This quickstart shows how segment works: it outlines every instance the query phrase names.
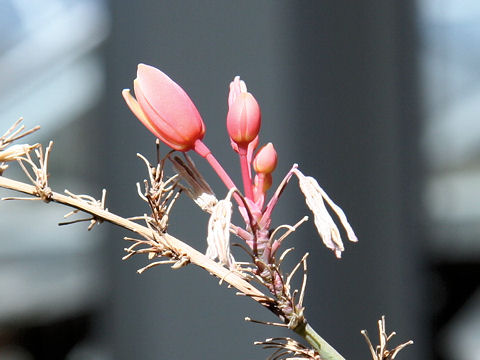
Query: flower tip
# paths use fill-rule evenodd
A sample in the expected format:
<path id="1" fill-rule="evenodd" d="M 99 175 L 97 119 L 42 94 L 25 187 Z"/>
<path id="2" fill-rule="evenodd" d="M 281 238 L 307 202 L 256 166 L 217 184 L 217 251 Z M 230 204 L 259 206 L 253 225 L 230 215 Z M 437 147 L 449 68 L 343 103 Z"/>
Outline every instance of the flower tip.
<path id="1" fill-rule="evenodd" d="M 137 66 L 137 74 L 140 71 L 149 71 L 147 70 L 152 69 L 159 70 L 153 67 L 153 66 L 142 63 L 139 63 Z"/>
<path id="2" fill-rule="evenodd" d="M 138 81 L 138 79 L 142 79 L 144 81 L 149 78 L 151 77 L 155 77 L 155 75 L 159 76 L 158 75 L 159 72 L 164 75 L 160 70 L 152 66 L 146 64 L 140 63 L 137 66 L 137 77 L 134 81 Z"/>

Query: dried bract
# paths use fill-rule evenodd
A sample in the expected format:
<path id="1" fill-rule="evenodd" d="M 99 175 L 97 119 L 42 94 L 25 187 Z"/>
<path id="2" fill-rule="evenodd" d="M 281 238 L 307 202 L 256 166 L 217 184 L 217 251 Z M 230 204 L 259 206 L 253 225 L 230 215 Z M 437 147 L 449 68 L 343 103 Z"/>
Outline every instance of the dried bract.
<path id="1" fill-rule="evenodd" d="M 0 150 L 3 150 L 7 146 L 13 142 L 30 134 L 40 129 L 40 126 L 36 126 L 29 130 L 24 131 L 25 126 L 20 124 L 23 120 L 23 118 L 19 118 L 0 138 Z"/>
<path id="2" fill-rule="evenodd" d="M 149 181 L 144 180 L 144 192 L 142 193 L 139 182 L 137 184 L 138 194 L 142 199 L 148 203 L 151 209 L 152 213 L 150 217 L 141 217 L 139 218 L 144 219 L 159 232 L 166 232 L 168 225 L 168 220 L 169 214 L 173 206 L 181 191 L 177 186 L 177 175 L 164 180 L 164 168 L 165 158 L 160 161 L 155 167 L 150 164 L 147 159 L 140 154 L 136 155 L 143 160 L 147 167 L 149 175 Z"/>
<path id="3" fill-rule="evenodd" d="M 50 141 L 44 153 L 42 145 L 40 145 L 35 149 L 35 153 L 38 162 L 38 166 L 35 160 L 31 156 L 29 151 L 24 156 L 20 156 L 16 159 L 26 175 L 30 180 L 36 189 L 36 194 L 42 201 L 49 202 L 51 198 L 52 191 L 48 185 L 48 161 L 53 145 L 53 141 Z M 30 168 L 33 174 L 26 168 Z"/>
<path id="4" fill-rule="evenodd" d="M 20 157 L 24 156 L 31 151 L 41 145 L 37 143 L 33 145 L 25 144 L 11 145 L 13 142 L 38 130 L 41 127 L 37 126 L 24 132 L 25 126 L 19 124 L 24 120 L 20 117 L 0 138 L 0 177 L 8 167 L 8 165 L 4 163 L 17 160 Z"/>
<path id="5" fill-rule="evenodd" d="M 140 274 L 147 270 L 160 265 L 170 264 L 172 269 L 178 269 L 190 264 L 190 259 L 188 255 L 173 246 L 165 239 L 159 240 L 152 231 L 152 236 L 145 237 L 144 239 L 140 239 L 125 237 L 124 239 L 133 243 L 130 247 L 123 249 L 128 253 L 121 260 L 126 260 L 134 255 L 141 254 L 146 254 L 149 260 L 165 257 L 166 260 L 155 261 L 150 263 L 137 271 Z"/>
<path id="6" fill-rule="evenodd" d="M 291 360 L 300 359 L 323 360 L 320 356 L 315 350 L 307 348 L 295 340 L 287 337 L 278 337 L 276 338 L 269 338 L 264 341 L 260 342 L 255 342 L 254 345 L 261 345 L 265 349 L 277 349 L 267 360 Z"/>
<path id="7" fill-rule="evenodd" d="M 378 321 L 379 337 L 379 344 L 374 348 L 369 338 L 366 330 L 362 330 L 361 333 L 365 338 L 372 356 L 372 360 L 393 360 L 400 351 L 407 346 L 413 344 L 412 340 L 399 345 L 394 348 L 390 350 L 387 349 L 387 344 L 396 333 L 392 332 L 389 336 L 386 332 L 385 317 L 386 316 L 382 316 L 381 320 Z"/>
<path id="8" fill-rule="evenodd" d="M 185 161 L 177 156 L 169 157 L 177 173 L 188 185 L 188 187 L 184 187 L 189 197 L 204 211 L 211 213 L 216 205 L 218 201 L 213 191 L 196 167 L 194 163 L 188 155 L 184 154 Z"/>
<path id="9" fill-rule="evenodd" d="M 109 211 L 105 208 L 106 192 L 105 188 L 102 191 L 102 199 L 98 200 L 88 195 L 78 195 L 74 194 L 66 189 L 65 193 L 72 198 L 82 202 L 90 206 L 93 206 L 99 209 Z M 66 222 L 59 223 L 59 225 L 67 225 L 80 222 L 89 221 L 90 223 L 87 229 L 89 232 L 96 224 L 100 224 L 104 221 L 100 218 L 93 215 L 88 218 L 74 220 Z M 64 218 L 67 218 L 81 211 L 76 209 L 64 215 Z"/>
<path id="10" fill-rule="evenodd" d="M 8 162 L 17 160 L 19 157 L 24 156 L 32 150 L 38 147 L 40 145 L 38 144 L 31 145 L 27 144 L 20 144 L 16 145 L 13 145 L 8 147 L 4 150 L 0 151 L 0 162 Z"/>
<path id="11" fill-rule="evenodd" d="M 231 198 L 236 189 L 230 190 L 225 199 L 218 201 L 216 205 L 214 206 L 208 223 L 207 247 L 206 255 L 213 260 L 218 259 L 221 264 L 224 265 L 230 269 L 234 269 L 235 265 L 235 261 L 230 250 L 230 228 L 232 213 L 232 207 Z"/>
<path id="12" fill-rule="evenodd" d="M 305 196 L 305 200 L 307 205 L 314 214 L 314 221 L 317 228 L 318 232 L 327 248 L 333 250 L 339 259 L 344 248 L 339 230 L 325 206 L 324 200 L 329 205 L 339 218 L 345 230 L 350 241 L 355 242 L 358 240 L 342 209 L 333 202 L 313 177 L 306 176 L 297 169 L 293 169 L 293 173 L 299 178 L 299 185 L 301 190 Z"/>

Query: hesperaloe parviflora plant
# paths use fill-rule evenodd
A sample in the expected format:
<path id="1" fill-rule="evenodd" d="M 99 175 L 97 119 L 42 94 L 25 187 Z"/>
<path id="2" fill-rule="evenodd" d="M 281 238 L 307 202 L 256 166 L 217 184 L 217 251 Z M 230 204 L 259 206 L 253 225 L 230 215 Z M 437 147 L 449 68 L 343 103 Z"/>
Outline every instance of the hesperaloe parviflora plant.
<path id="1" fill-rule="evenodd" d="M 44 201 L 61 203 L 75 209 L 66 216 L 81 211 L 87 213 L 92 217 L 61 223 L 67 224 L 86 220 L 90 222 L 89 230 L 102 221 L 107 221 L 134 232 L 137 237 L 125 237 L 133 244 L 126 249 L 125 260 L 136 254 L 147 254 L 149 262 L 139 273 L 161 264 L 171 264 L 175 270 L 191 263 L 200 266 L 216 277 L 236 288 L 240 294 L 251 298 L 278 316 L 280 322 L 267 324 L 289 328 L 306 340 L 310 348 L 290 338 L 270 338 L 257 344 L 276 350 L 270 359 L 296 359 L 339 360 L 344 358 L 314 331 L 305 318 L 304 298 L 307 274 L 307 253 L 287 275 L 283 270 L 282 262 L 291 249 L 282 249 L 283 240 L 305 221 L 307 216 L 293 225 L 272 226 L 272 216 L 284 189 L 294 175 L 308 207 L 313 213 L 315 225 L 324 244 L 339 258 L 344 250 L 340 232 L 327 207 L 337 216 L 349 240 L 356 243 L 357 238 L 342 209 L 334 203 L 314 178 L 304 175 L 295 163 L 268 197 L 278 160 L 274 145 L 270 143 L 260 147 L 261 109 L 255 97 L 248 91 L 245 83 L 237 75 L 230 85 L 226 126 L 232 148 L 239 156 L 242 186 L 238 187 L 203 141 L 206 127 L 196 107 L 183 89 L 161 71 L 151 66 L 140 64 L 134 82 L 134 98 L 126 88 L 122 93 L 130 110 L 157 138 L 157 153 L 160 141 L 173 149 L 161 158 L 158 154 L 157 163 L 153 165 L 142 155 L 137 155 L 146 163 L 148 175 L 143 187 L 137 184 L 138 194 L 149 204 L 150 214 L 126 219 L 112 213 L 105 208 L 105 190 L 100 201 L 88 195 L 76 195 L 66 190 L 66 196 L 55 192 L 48 186 L 48 160 L 53 142 L 44 150 L 40 144 L 11 144 L 39 128 L 25 131 L 20 118 L 0 139 L 0 187 L 26 193 Z M 181 193 L 187 194 L 201 209 L 209 214 L 206 255 L 201 253 L 168 233 L 168 220 L 176 200 Z M 226 197 L 219 200 L 188 154 L 193 151 L 207 161 L 226 187 Z M 387 350 L 387 343 L 394 333 L 388 336 L 385 331 L 385 319 L 379 321 L 380 344 L 374 348 L 364 332 L 373 360 L 394 359 L 400 350 L 411 342 L 404 343 L 391 350 Z M 18 161 L 32 185 L 7 178 L 3 174 L 11 161 Z M 231 249 L 231 235 L 235 236 L 248 261 L 236 261 Z M 303 280 L 299 289 L 293 289 L 292 278 L 299 268 L 303 270 Z M 241 225 L 232 223 L 232 214 L 235 207 L 243 220 Z M 176 174 L 168 177 L 164 168 L 167 162 L 173 164 Z M 23 199 L 28 198 L 9 197 L 2 200 Z"/>

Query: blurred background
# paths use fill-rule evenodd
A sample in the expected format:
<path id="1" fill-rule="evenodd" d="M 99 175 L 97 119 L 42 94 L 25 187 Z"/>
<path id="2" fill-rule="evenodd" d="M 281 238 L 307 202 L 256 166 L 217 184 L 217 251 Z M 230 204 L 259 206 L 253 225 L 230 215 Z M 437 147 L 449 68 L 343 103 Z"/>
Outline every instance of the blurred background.
<path id="1" fill-rule="evenodd" d="M 131 87 L 138 62 L 154 65 L 168 74 L 190 94 L 208 126 L 205 140 L 221 163 L 238 179 L 238 164 L 225 133 L 228 84 L 238 73 L 263 107 L 262 143 L 273 141 L 280 156 L 274 187 L 295 161 L 303 172 L 314 177 L 347 214 L 361 242 L 348 245 L 341 261 L 324 248 L 310 221 L 288 240 L 297 250 L 290 260 L 293 265 L 307 250 L 310 254 L 305 314 L 314 328 L 348 359 L 371 358 L 359 330 L 366 329 L 376 341 L 376 321 L 385 313 L 388 329 L 398 332 L 391 345 L 413 339 L 416 343 L 399 354 L 398 359 L 480 360 L 480 71 L 480 3 L 474 0 L 332 1 L 204 1 L 0 0 L 0 133 L 22 115 L 28 127 L 40 124 L 43 128 L 29 142 L 55 140 L 50 166 L 52 189 L 101 197 L 101 188 L 107 188 L 107 208 L 124 217 L 144 214 L 146 207 L 136 194 L 135 184 L 147 175 L 137 151 L 154 160 L 154 138 L 132 115 L 121 99 L 121 89 Z M 240 298 L 193 265 L 177 271 L 161 266 L 139 276 L 135 271 L 147 263 L 145 257 L 122 261 L 125 231 L 104 223 L 87 233 L 85 223 L 58 227 L 68 209 L 35 202 L 0 202 L 0 356 L 1 360 L 60 359 L 262 359 L 270 353 L 251 344 L 271 336 L 292 336 L 287 331 L 243 322 L 245 316 L 268 321 L 274 318 L 249 299 Z M 174 208 L 169 232 L 204 252 L 207 218 L 185 198 Z M 285 193 L 274 222 L 292 224 L 308 212 L 294 182 Z M 200 159 L 194 158 L 221 198 L 226 191 Z M 23 176 L 11 166 L 4 175 L 17 178 Z M 0 197 L 14 195 L 0 190 Z"/>

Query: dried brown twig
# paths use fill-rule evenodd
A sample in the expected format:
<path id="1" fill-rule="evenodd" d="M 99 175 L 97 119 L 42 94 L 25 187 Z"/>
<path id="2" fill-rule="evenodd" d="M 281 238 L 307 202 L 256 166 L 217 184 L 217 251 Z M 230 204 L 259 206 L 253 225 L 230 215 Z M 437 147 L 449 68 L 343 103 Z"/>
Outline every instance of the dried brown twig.
<path id="1" fill-rule="evenodd" d="M 24 156 L 17 156 L 16 159 L 24 172 L 29 179 L 36 188 L 36 196 L 41 200 L 49 203 L 52 191 L 48 185 L 48 161 L 53 145 L 53 141 L 50 141 L 44 153 L 43 148 L 40 144 L 34 148 L 36 158 L 37 156 L 38 166 L 30 154 L 30 151 L 24 154 Z M 31 198 L 8 198 L 8 200 L 31 200 Z M 27 169 L 27 165 L 30 168 L 33 174 Z"/>
<path id="2" fill-rule="evenodd" d="M 322 360 L 319 354 L 315 350 L 307 348 L 295 340 L 288 337 L 278 337 L 267 339 L 261 342 L 255 342 L 254 345 L 261 345 L 265 349 L 277 349 L 267 360 L 288 360 L 303 359 L 318 360 Z"/>
<path id="3" fill-rule="evenodd" d="M 159 235 L 154 233 L 151 228 L 146 227 L 117 215 L 81 199 L 76 198 L 60 194 L 52 191 L 50 201 L 62 204 L 90 214 L 98 219 L 117 225 L 147 238 L 152 238 L 158 241 L 165 241 L 166 245 L 170 244 L 190 256 L 191 262 L 201 267 L 235 287 L 240 291 L 254 298 L 261 298 L 261 302 L 265 303 L 263 294 L 237 275 L 209 259 L 204 255 L 191 247 L 185 243 L 166 233 Z M 4 177 L 0 177 L 0 187 L 12 190 L 37 197 L 39 197 L 36 187 L 31 185 Z M 9 200 L 14 198 L 2 198 L 2 200 Z"/>
<path id="4" fill-rule="evenodd" d="M 184 257 L 187 256 L 190 262 L 201 267 L 220 279 L 236 288 L 240 292 L 258 302 L 269 309 L 273 310 L 273 300 L 265 295 L 242 278 L 239 274 L 232 272 L 219 264 L 211 260 L 207 257 L 187 244 L 167 233 L 159 233 L 155 231 L 150 227 L 141 225 L 135 222 L 114 214 L 96 203 L 92 201 L 86 201 L 85 195 L 79 196 L 64 195 L 50 190 L 48 198 L 49 201 L 61 204 L 89 214 L 98 221 L 106 221 L 131 231 L 137 234 L 141 237 L 160 244 L 166 248 L 173 248 L 175 254 L 180 254 Z M 0 179 L 0 187 L 12 190 L 33 196 L 33 199 L 42 199 L 43 192 L 38 190 L 39 185 L 33 177 L 29 178 L 35 185 L 31 185 L 1 176 Z M 7 200 L 26 199 L 26 198 L 5 197 L 1 200 Z"/>
<path id="5" fill-rule="evenodd" d="M 76 195 L 72 193 L 66 189 L 65 193 L 71 197 L 80 201 L 84 201 L 85 203 L 99 208 L 100 209 L 108 211 L 108 209 L 105 209 L 106 191 L 104 188 L 102 191 L 102 196 L 101 200 L 97 200 L 89 195 Z M 94 226 L 94 225 L 102 223 L 102 219 L 97 218 L 93 215 L 92 217 L 64 222 L 58 224 L 62 226 L 85 221 L 91 221 L 87 229 L 89 232 Z M 81 210 L 76 209 L 63 216 L 66 218 L 78 213 Z"/>
<path id="6" fill-rule="evenodd" d="M 144 192 L 142 193 L 139 182 L 137 185 L 137 190 L 140 197 L 141 198 L 148 203 L 152 212 L 150 216 L 139 217 L 145 220 L 147 224 L 151 226 L 157 231 L 162 232 L 166 232 L 168 226 L 169 214 L 174 204 L 182 190 L 178 186 L 178 175 L 173 176 L 164 181 L 164 166 L 166 158 L 161 159 L 155 167 L 151 165 L 147 159 L 141 154 L 136 155 L 145 162 L 150 180 L 144 180 Z"/>
<path id="7" fill-rule="evenodd" d="M 307 277 L 307 253 L 287 276 L 282 273 L 281 264 L 291 249 L 285 250 L 278 258 L 274 256 L 284 239 L 306 220 L 306 216 L 293 226 L 283 225 L 270 232 L 265 232 L 265 239 L 272 244 L 270 257 L 262 257 L 262 253 L 244 248 L 251 257 L 251 263 L 236 263 L 230 252 L 229 234 L 233 233 L 248 242 L 252 235 L 249 230 L 238 227 L 231 223 L 231 198 L 237 190 L 233 188 L 224 200 L 218 200 L 189 157 L 185 155 L 185 160 L 168 155 L 161 159 L 158 154 L 157 166 L 152 166 L 146 158 L 138 154 L 147 166 L 149 180 L 144 180 L 144 190 L 137 184 L 138 195 L 149 204 L 151 214 L 137 217 L 126 218 L 113 214 L 105 207 L 106 191 L 102 191 L 102 198 L 98 200 L 88 195 L 76 195 L 67 190 L 64 195 L 52 191 L 48 185 L 48 161 L 54 142 L 49 143 L 45 151 L 40 144 L 15 146 L 10 146 L 11 142 L 37 130 L 37 127 L 23 133 L 23 125 L 18 128 L 21 118 L 0 138 L 0 188 L 11 189 L 34 197 L 7 197 L 0 200 L 40 200 L 59 203 L 74 209 L 65 218 L 80 212 L 88 213 L 90 217 L 59 223 L 63 225 L 89 221 L 88 231 L 97 224 L 106 221 L 134 232 L 138 237 L 125 237 L 124 240 L 134 243 L 125 250 L 124 261 L 135 255 L 146 255 L 151 262 L 137 271 L 141 273 L 157 265 L 170 264 L 174 270 L 192 263 L 239 290 L 239 295 L 248 296 L 278 316 L 283 323 L 265 322 L 249 319 L 245 320 L 264 324 L 286 327 L 294 331 L 310 343 L 315 349 L 308 349 L 291 338 L 273 338 L 255 343 L 276 350 L 269 359 L 274 360 L 288 359 L 345 360 L 342 356 L 311 328 L 304 316 L 303 302 Z M 169 214 L 176 200 L 183 190 L 204 210 L 211 214 L 209 225 L 209 245 L 213 249 L 205 255 L 167 233 Z M 407 342 L 391 350 L 386 349 L 387 343 L 395 333 L 387 336 L 385 332 L 385 319 L 379 320 L 380 344 L 374 349 L 365 331 L 361 331 L 367 340 L 374 360 L 393 360 L 400 350 L 412 342 Z M 7 167 L 3 162 L 17 160 L 32 185 L 1 176 Z M 302 174 L 295 173 L 300 180 L 303 192 L 316 191 L 311 197 L 315 199 L 322 195 L 321 189 Z M 294 274 L 303 266 L 303 277 L 300 290 L 291 290 L 291 282 Z M 164 167 L 166 158 L 173 162 L 178 174 L 168 178 L 164 177 Z M 334 237 L 327 242 L 338 256 L 344 248 L 339 238 Z M 267 288 L 271 296 L 265 294 L 249 282 L 253 280 Z M 344 225 L 346 221 L 342 211 L 334 208 Z M 333 236 L 337 233 L 336 226 L 321 224 L 325 228 L 333 229 Z M 349 236 L 352 241 L 356 241 L 352 230 Z M 188 186 L 178 183 L 181 177 Z M 287 230 L 276 238 L 281 229 Z M 316 224 L 322 220 L 316 217 Z M 33 151 L 36 158 L 31 157 Z M 218 263 L 211 259 L 219 259 Z M 146 224 L 141 225 L 138 220 Z"/>
<path id="8" fill-rule="evenodd" d="M 30 145 L 26 144 L 12 145 L 13 142 L 26 136 L 38 130 L 41 127 L 37 126 L 24 132 L 25 126 L 20 124 L 23 120 L 23 118 L 19 118 L 0 138 L 0 177 L 8 167 L 7 162 L 15 161 L 18 157 L 23 156 L 39 146 L 39 144 Z"/>
<path id="9" fill-rule="evenodd" d="M 366 330 L 362 330 L 361 333 L 365 338 L 372 356 L 373 360 L 393 360 L 400 351 L 407 346 L 413 344 L 412 340 L 399 345 L 394 348 L 390 350 L 387 349 L 387 344 L 396 333 L 392 332 L 389 336 L 386 332 L 385 317 L 386 316 L 382 316 L 381 320 L 378 320 L 379 340 L 379 344 L 374 348 L 369 338 Z"/>
<path id="10" fill-rule="evenodd" d="M 38 164 L 33 159 L 29 151 L 14 158 L 19 162 L 32 185 L 0 176 L 0 187 L 12 190 L 33 196 L 33 198 L 24 198 L 8 197 L 1 200 L 32 199 L 39 199 L 49 202 L 59 203 L 75 209 L 66 216 L 83 211 L 92 217 L 69 222 L 90 221 L 89 230 L 97 223 L 106 221 L 131 231 L 138 235 L 141 239 L 126 237 L 126 241 L 134 241 L 133 245 L 126 249 L 128 254 L 123 258 L 127 259 L 136 254 L 147 254 L 150 260 L 166 256 L 167 260 L 154 261 L 138 271 L 142 272 L 159 264 L 172 264 L 174 268 L 182 267 L 189 263 L 195 264 L 221 280 L 236 288 L 240 294 L 251 298 L 278 316 L 283 319 L 284 310 L 278 300 L 266 295 L 250 284 L 241 271 L 229 269 L 214 261 L 185 243 L 165 232 L 168 222 L 162 222 L 160 211 L 157 215 L 135 218 L 145 220 L 146 226 L 114 214 L 105 208 L 105 192 L 101 200 L 97 200 L 87 195 L 76 195 L 67 191 L 65 196 L 53 191 L 48 187 L 48 161 L 52 146 L 51 142 L 44 153 L 42 146 L 34 146 Z M 176 180 L 169 179 L 163 182 L 163 168 L 153 167 L 146 161 L 149 172 L 150 183 L 146 182 L 145 192 L 142 197 L 150 204 L 153 213 L 160 206 L 164 215 L 168 215 L 171 203 L 177 197 L 171 193 L 175 190 Z M 189 183 L 191 193 L 207 211 L 218 202 L 205 184 L 201 183 L 201 175 L 193 173 L 191 167 L 195 165 L 186 157 L 186 163 L 179 165 L 192 176 L 191 180 L 195 183 Z M 302 315 L 301 321 L 290 327 L 317 348 L 329 346 L 308 324 Z M 234 225 L 230 230 L 239 233 Z"/>
<path id="11" fill-rule="evenodd" d="M 25 126 L 20 124 L 23 120 L 23 118 L 19 118 L 0 138 L 0 150 L 3 150 L 7 145 L 28 135 L 39 130 L 41 128 L 38 125 L 29 130 L 24 131 Z"/>

